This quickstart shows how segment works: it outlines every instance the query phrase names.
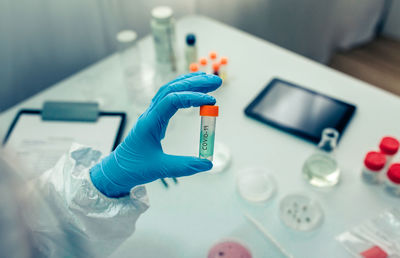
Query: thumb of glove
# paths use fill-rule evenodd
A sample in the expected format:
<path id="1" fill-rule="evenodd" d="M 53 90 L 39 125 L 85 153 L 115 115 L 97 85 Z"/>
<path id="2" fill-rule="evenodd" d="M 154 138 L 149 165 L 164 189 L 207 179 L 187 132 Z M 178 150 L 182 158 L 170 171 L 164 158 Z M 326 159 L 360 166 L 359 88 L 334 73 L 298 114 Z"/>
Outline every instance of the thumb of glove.
<path id="1" fill-rule="evenodd" d="M 212 162 L 206 159 L 201 159 L 196 157 L 184 156 L 179 156 L 164 154 L 163 161 L 164 169 L 162 170 L 168 173 L 163 173 L 162 177 L 174 177 L 189 176 L 201 172 L 206 171 L 211 169 L 213 165 Z"/>

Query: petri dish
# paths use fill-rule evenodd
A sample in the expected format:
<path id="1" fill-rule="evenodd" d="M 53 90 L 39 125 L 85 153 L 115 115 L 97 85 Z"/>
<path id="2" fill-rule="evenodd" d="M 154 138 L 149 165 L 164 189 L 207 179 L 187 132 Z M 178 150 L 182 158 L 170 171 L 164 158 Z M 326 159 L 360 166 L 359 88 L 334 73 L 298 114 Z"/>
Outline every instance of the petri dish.
<path id="1" fill-rule="evenodd" d="M 311 231 L 319 227 L 322 223 L 323 217 L 323 213 L 322 209 L 317 201 L 313 199 L 308 196 L 301 194 L 291 194 L 286 196 L 281 200 L 280 205 L 280 218 L 286 226 L 295 230 L 300 231 Z"/>
<path id="2" fill-rule="evenodd" d="M 220 242 L 216 244 L 210 249 L 207 257 L 210 258 L 252 258 L 251 252 L 248 249 L 248 248 L 241 244 L 237 242 L 232 240 L 230 240 L 226 241 Z"/>
<path id="3" fill-rule="evenodd" d="M 229 167 L 231 160 L 231 154 L 229 148 L 225 145 L 219 142 L 215 142 L 213 158 L 213 168 L 209 171 L 212 173 L 219 173 L 224 171 Z"/>
<path id="4" fill-rule="evenodd" d="M 237 188 L 239 193 L 242 197 L 244 199 L 251 202 L 262 202 L 266 201 L 272 197 L 276 189 L 275 182 L 272 177 L 267 171 L 267 170 L 261 167 L 256 167 L 252 168 L 247 168 L 239 172 L 237 176 Z"/>

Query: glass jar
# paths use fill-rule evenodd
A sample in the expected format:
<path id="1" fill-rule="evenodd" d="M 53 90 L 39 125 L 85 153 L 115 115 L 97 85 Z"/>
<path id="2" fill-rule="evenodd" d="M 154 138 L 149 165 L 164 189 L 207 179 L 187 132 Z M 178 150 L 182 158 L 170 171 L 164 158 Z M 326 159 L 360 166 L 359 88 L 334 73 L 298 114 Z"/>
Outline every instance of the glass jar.
<path id="1" fill-rule="evenodd" d="M 327 187 L 336 185 L 338 183 L 340 175 L 340 170 L 337 162 L 334 156 L 334 151 L 336 147 L 339 135 L 338 130 L 331 128 L 325 128 L 322 133 L 321 141 L 319 142 L 317 151 L 306 160 L 303 166 L 302 172 L 304 177 L 311 185 L 319 187 Z"/>

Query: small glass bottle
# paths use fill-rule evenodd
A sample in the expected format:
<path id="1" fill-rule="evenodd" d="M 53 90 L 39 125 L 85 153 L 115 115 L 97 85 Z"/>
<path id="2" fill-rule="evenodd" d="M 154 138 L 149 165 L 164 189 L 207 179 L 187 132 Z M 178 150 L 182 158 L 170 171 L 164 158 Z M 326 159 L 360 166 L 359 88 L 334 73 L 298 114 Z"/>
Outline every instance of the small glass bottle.
<path id="1" fill-rule="evenodd" d="M 209 72 L 208 69 L 208 62 L 207 58 L 203 57 L 199 59 L 199 70 L 202 72 L 208 73 Z"/>
<path id="2" fill-rule="evenodd" d="M 219 75 L 223 81 L 225 84 L 227 80 L 227 70 L 228 58 L 226 57 L 221 57 L 220 64 Z"/>
<path id="3" fill-rule="evenodd" d="M 400 197 L 400 163 L 394 163 L 389 167 L 385 181 L 385 190 L 392 195 Z"/>
<path id="4" fill-rule="evenodd" d="M 399 141 L 393 137 L 390 137 L 388 136 L 383 138 L 382 139 L 379 146 L 379 147 L 382 153 L 384 153 L 386 156 L 387 162 L 386 160 L 386 165 L 389 166 L 390 165 L 392 161 L 394 156 L 395 156 L 399 149 Z"/>
<path id="5" fill-rule="evenodd" d="M 303 175 L 308 182 L 312 185 L 319 187 L 327 187 L 336 185 L 338 183 L 340 175 L 340 170 L 337 162 L 334 156 L 334 151 L 336 147 L 339 134 L 337 130 L 332 128 L 325 128 L 322 133 L 321 139 L 319 143 L 317 152 L 310 156 L 305 162 L 303 166 Z"/>
<path id="6" fill-rule="evenodd" d="M 186 62 L 186 66 L 188 70 L 190 66 L 193 63 L 197 62 L 197 55 L 196 38 L 194 34 L 187 34 L 186 39 L 185 56 Z"/>
<path id="7" fill-rule="evenodd" d="M 212 66 L 213 73 L 214 75 L 219 76 L 219 72 L 220 64 L 218 63 L 213 63 Z"/>
<path id="8" fill-rule="evenodd" d="M 175 21 L 173 17 L 173 11 L 170 7 L 166 6 L 159 6 L 152 9 L 151 13 L 152 17 L 151 24 L 151 28 L 154 42 L 157 64 L 167 67 L 171 72 L 175 72 L 177 68 L 176 65 L 176 50 L 175 27 Z"/>
<path id="9" fill-rule="evenodd" d="M 200 107 L 201 124 L 200 135 L 199 154 L 199 158 L 207 159 L 213 162 L 214 147 L 215 133 L 216 117 L 218 117 L 219 107 L 212 105 L 204 105 Z"/>
<path id="10" fill-rule="evenodd" d="M 381 182 L 381 176 L 384 170 L 384 169 L 386 162 L 386 156 L 382 153 L 374 151 L 372 151 L 367 153 L 364 160 L 364 165 L 362 171 L 362 177 L 366 182 L 374 184 L 377 184 Z"/>

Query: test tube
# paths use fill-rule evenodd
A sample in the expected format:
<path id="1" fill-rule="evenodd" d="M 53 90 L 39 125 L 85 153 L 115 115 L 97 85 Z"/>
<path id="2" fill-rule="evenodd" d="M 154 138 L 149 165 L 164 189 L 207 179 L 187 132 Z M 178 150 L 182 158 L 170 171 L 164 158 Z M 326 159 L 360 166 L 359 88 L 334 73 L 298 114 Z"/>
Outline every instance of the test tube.
<path id="1" fill-rule="evenodd" d="M 226 82 L 227 76 L 227 70 L 228 58 L 226 57 L 221 57 L 220 64 L 219 75 L 224 82 Z"/>
<path id="2" fill-rule="evenodd" d="M 200 135 L 199 158 L 206 159 L 213 161 L 214 147 L 215 134 L 216 118 L 218 115 L 219 107 L 214 105 L 204 105 L 200 107 L 201 124 Z"/>
<path id="3" fill-rule="evenodd" d="M 203 72 L 207 72 L 206 73 L 208 72 L 207 63 L 208 63 L 207 58 L 203 57 L 199 59 L 199 70 Z"/>
<path id="4" fill-rule="evenodd" d="M 213 63 L 212 65 L 213 73 L 214 75 L 219 76 L 219 72 L 220 64 L 218 63 Z"/>

